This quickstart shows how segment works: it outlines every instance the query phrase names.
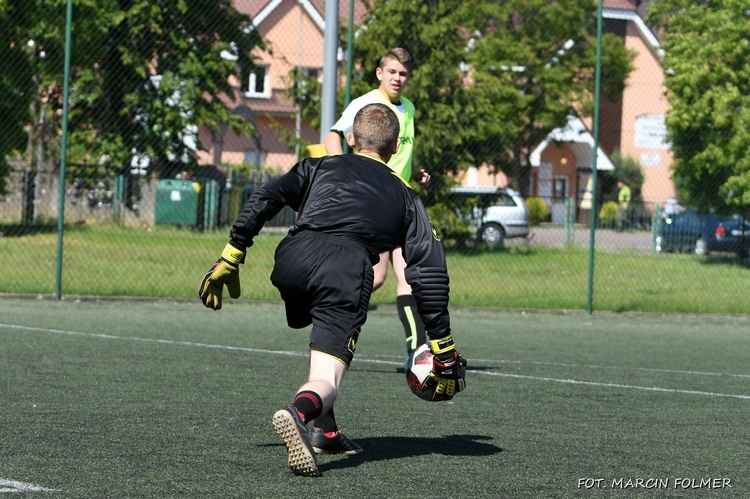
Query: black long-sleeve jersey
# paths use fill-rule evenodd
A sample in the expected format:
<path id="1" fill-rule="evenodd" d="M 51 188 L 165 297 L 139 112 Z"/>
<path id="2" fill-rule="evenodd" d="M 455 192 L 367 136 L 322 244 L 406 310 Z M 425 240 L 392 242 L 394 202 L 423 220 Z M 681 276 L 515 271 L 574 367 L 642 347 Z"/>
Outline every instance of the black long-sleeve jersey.
<path id="1" fill-rule="evenodd" d="M 379 253 L 401 247 L 407 264 L 405 275 L 418 305 L 418 309 L 431 339 L 443 338 L 450 333 L 450 322 L 448 310 L 449 282 L 443 248 L 435 234 L 424 207 L 417 194 L 386 165 L 368 156 L 356 154 L 306 159 L 296 164 L 289 172 L 253 193 L 243 208 L 230 232 L 231 244 L 240 249 L 248 248 L 265 223 L 287 205 L 298 213 L 297 222 L 291 231 L 312 230 L 355 241 L 362 245 L 376 262 Z"/>

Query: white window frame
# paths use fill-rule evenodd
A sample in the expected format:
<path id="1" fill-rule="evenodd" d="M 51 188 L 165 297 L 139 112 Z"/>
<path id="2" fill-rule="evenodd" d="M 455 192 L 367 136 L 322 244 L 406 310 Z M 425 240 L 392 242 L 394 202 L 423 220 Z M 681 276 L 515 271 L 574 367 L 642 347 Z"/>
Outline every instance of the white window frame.
<path id="1" fill-rule="evenodd" d="M 271 94 L 270 89 L 270 85 L 269 66 L 263 65 L 257 66 L 249 73 L 248 86 L 245 97 L 262 98 L 270 98 Z M 258 77 L 261 70 L 263 73 L 262 90 L 258 92 Z"/>
<path id="2" fill-rule="evenodd" d="M 553 177 L 552 188 L 552 199 L 556 201 L 561 201 L 565 199 L 569 196 L 569 184 L 570 184 L 568 176 L 557 176 L 557 175 Z M 564 187 L 564 191 L 561 197 L 556 189 L 561 181 Z"/>

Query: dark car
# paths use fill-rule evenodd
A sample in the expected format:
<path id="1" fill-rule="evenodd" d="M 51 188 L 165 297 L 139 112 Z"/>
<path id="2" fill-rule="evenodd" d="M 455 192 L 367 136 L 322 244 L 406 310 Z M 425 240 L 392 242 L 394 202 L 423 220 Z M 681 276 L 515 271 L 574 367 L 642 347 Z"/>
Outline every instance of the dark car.
<path id="1" fill-rule="evenodd" d="M 707 255 L 712 252 L 732 252 L 746 258 L 750 252 L 750 223 L 741 216 L 719 217 L 713 213 L 699 214 L 692 209 L 663 219 L 656 242 L 656 252 L 692 252 L 698 255 Z"/>

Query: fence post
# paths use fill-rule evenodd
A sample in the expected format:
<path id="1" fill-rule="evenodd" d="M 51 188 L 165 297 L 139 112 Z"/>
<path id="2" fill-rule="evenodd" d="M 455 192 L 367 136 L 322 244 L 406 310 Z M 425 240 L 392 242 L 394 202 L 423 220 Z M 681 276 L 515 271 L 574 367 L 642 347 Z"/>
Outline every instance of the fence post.
<path id="1" fill-rule="evenodd" d="M 116 224 L 120 225 L 123 220 L 123 215 L 125 199 L 126 185 L 126 177 L 121 174 L 115 176 L 114 183 L 113 215 L 113 218 Z"/>
<path id="2" fill-rule="evenodd" d="M 657 203 L 655 206 L 654 213 L 652 219 L 651 229 L 652 243 L 652 252 L 656 254 L 657 240 L 658 236 L 659 238 L 660 233 L 662 213 L 662 209 L 661 205 Z"/>
<path id="3" fill-rule="evenodd" d="M 204 202 L 204 225 L 203 223 L 204 230 L 215 228 L 216 210 L 217 184 L 216 180 L 208 180 L 205 185 Z"/>
<path id="4" fill-rule="evenodd" d="M 565 201 L 564 234 L 565 244 L 568 245 L 572 244 L 574 241 L 574 207 L 573 198 L 567 197 Z"/>

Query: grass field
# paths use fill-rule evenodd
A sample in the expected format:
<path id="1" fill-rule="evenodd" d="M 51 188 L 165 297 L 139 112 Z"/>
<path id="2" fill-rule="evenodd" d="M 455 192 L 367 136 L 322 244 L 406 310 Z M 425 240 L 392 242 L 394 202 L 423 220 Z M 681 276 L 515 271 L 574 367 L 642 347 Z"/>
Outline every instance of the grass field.
<path id="1" fill-rule="evenodd" d="M 157 227 L 149 231 L 106 226 L 96 227 L 80 226 L 66 230 L 62 274 L 62 296 L 155 297 L 181 299 L 193 298 L 201 278 L 226 243 L 227 232 L 203 233 L 169 227 Z M 595 258 L 593 288 L 593 308 L 597 311 L 626 312 L 726 314 L 746 315 L 748 311 L 750 267 L 732 258 L 698 258 L 692 255 L 656 255 L 647 253 L 598 251 Z M 589 251 L 581 247 L 559 248 L 534 244 L 527 250 L 514 247 L 499 251 L 448 251 L 447 258 L 451 281 L 451 305 L 456 306 L 535 310 L 587 310 L 589 266 Z M 27 295 L 54 295 L 56 276 L 56 233 L 0 238 L 0 294 Z M 279 300 L 279 294 L 269 281 L 275 248 L 284 233 L 260 233 L 241 268 L 242 300 L 270 302 Z M 387 279 L 382 291 L 373 294 L 373 304 L 395 304 L 395 278 Z"/>
<path id="2" fill-rule="evenodd" d="M 0 491 L 28 491 L 23 497 L 117 498 L 172 497 L 510 498 L 623 497 L 635 491 L 646 497 L 750 497 L 750 445 L 744 435 L 750 403 L 750 319 L 616 315 L 517 313 L 454 309 L 452 315 L 456 342 L 469 361 L 466 390 L 449 403 L 427 403 L 412 396 L 397 369 L 403 362 L 400 325 L 394 309 L 383 305 L 370 314 L 336 411 L 341 428 L 366 449 L 360 456 L 320 458 L 321 478 L 294 477 L 287 467 L 285 449 L 271 427 L 272 413 L 289 402 L 305 375 L 307 332 L 287 329 L 280 305 L 229 304 L 220 313 L 207 310 L 197 301 L 42 301 L 4 298 L 0 304 Z"/>

